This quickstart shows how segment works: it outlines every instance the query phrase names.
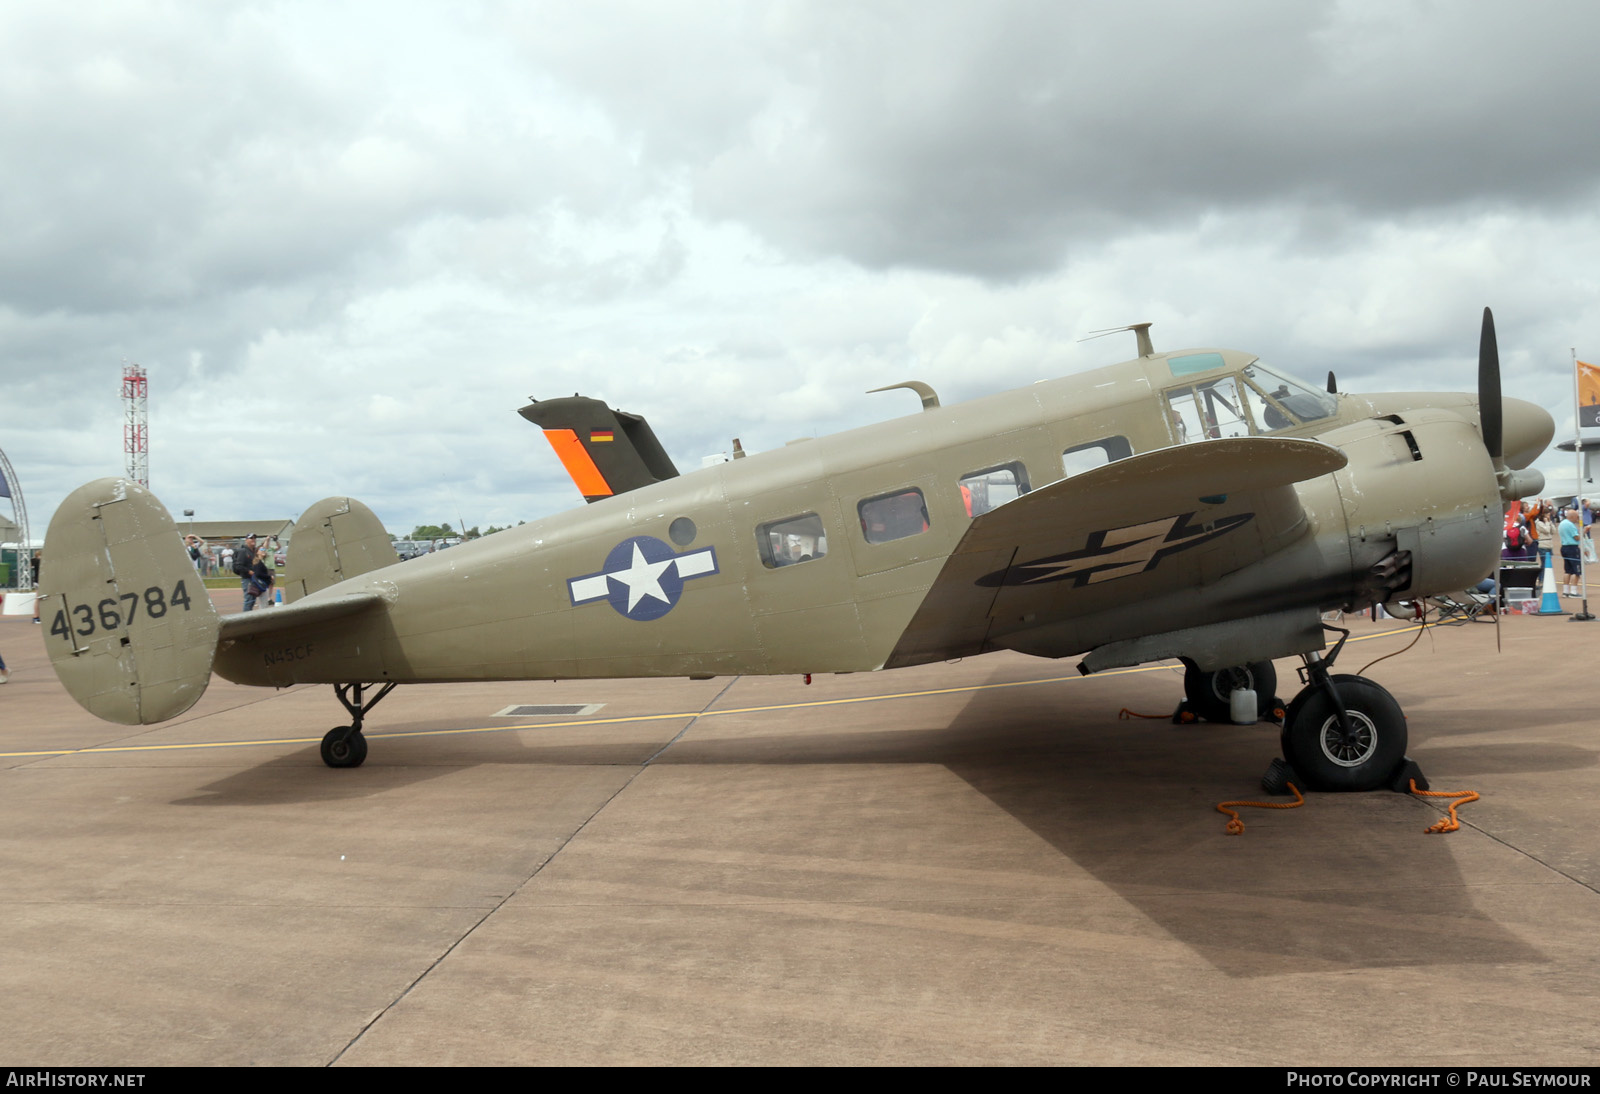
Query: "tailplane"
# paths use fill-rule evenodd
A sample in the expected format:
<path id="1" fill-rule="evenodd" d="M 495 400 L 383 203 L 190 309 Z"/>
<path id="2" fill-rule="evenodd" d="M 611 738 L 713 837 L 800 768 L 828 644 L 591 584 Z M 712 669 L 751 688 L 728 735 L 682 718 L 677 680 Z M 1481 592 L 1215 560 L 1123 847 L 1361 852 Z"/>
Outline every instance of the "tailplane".
<path id="1" fill-rule="evenodd" d="M 209 682 L 219 625 L 216 612 L 169 513 L 147 489 L 126 480 L 109 477 L 86 484 L 65 499 L 50 521 L 40 561 L 40 609 L 48 654 L 65 688 L 81 706 L 102 719 L 123 724 L 152 724 L 180 715 L 199 699 Z"/>

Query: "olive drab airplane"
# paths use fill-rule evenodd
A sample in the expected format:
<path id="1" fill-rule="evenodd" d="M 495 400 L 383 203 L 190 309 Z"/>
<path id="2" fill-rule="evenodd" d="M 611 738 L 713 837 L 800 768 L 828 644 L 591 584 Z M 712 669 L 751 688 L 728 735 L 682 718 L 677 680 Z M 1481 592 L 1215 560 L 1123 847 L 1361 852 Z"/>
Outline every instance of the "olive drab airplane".
<path id="1" fill-rule="evenodd" d="M 1553 419 L 1537 405 L 1502 397 L 1492 319 L 1485 308 L 1477 393 L 1348 394 L 1314 388 L 1248 354 L 1209 348 L 1157 354 L 1142 323 L 1136 360 L 946 407 L 926 384 L 908 382 L 924 409 L 905 417 L 736 458 L 680 475 L 643 420 L 582 398 L 535 402 L 520 413 L 543 427 L 589 505 L 400 563 L 377 517 L 356 500 L 330 497 L 305 512 L 290 537 L 283 608 L 219 617 L 199 584 L 170 515 L 147 490 L 118 478 L 90 482 L 65 499 L 49 526 L 41 569 L 45 642 L 64 686 L 88 711 L 113 722 L 149 725 L 180 715 L 202 695 L 212 673 L 249 686 L 331 683 L 351 722 L 326 734 L 321 755 L 330 767 L 357 767 L 368 753 L 362 719 L 397 684 L 499 680 L 835 673 L 897 668 L 1005 649 L 1052 658 L 1080 655 L 1082 672 L 1181 657 L 1189 702 L 1211 720 L 1250 720 L 1275 687 L 1271 659 L 1299 655 L 1306 684 L 1288 708 L 1281 740 L 1289 763 L 1312 788 L 1361 789 L 1387 785 L 1404 759 L 1406 722 L 1392 696 L 1370 679 L 1329 673 L 1343 640 L 1328 650 L 1323 611 L 1465 589 L 1496 567 L 1505 504 L 1542 489 L 1542 475 L 1527 468 L 1552 438 Z"/>

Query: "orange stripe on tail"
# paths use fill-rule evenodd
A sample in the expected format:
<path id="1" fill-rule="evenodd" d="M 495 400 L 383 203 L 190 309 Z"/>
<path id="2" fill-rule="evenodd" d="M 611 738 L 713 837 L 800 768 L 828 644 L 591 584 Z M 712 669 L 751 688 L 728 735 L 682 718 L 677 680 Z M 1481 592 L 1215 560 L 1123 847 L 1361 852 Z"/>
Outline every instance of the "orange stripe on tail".
<path id="1" fill-rule="evenodd" d="M 586 498 L 610 496 L 614 493 L 573 429 L 569 429 L 544 430 L 546 437 L 571 478 L 579 490 Z"/>

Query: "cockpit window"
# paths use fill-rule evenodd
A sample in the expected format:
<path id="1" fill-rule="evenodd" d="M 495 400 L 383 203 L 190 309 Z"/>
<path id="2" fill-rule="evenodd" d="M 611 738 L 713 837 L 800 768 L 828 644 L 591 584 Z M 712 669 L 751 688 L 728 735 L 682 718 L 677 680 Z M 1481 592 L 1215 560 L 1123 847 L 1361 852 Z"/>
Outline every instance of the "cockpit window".
<path id="1" fill-rule="evenodd" d="M 1263 429 L 1268 431 L 1287 428 L 1297 424 L 1328 418 L 1337 414 L 1338 404 L 1335 397 L 1282 372 L 1269 368 L 1257 360 L 1245 368 L 1243 374 L 1247 382 L 1257 390 L 1252 395 L 1252 402 L 1261 420 Z"/>
<path id="2" fill-rule="evenodd" d="M 1224 367 L 1224 360 L 1219 353 L 1195 353 L 1171 357 L 1166 360 L 1173 377 L 1181 377 Z"/>
<path id="3" fill-rule="evenodd" d="M 1236 378 L 1230 375 L 1189 387 L 1169 389 L 1167 393 L 1169 419 L 1175 440 L 1179 444 L 1204 439 L 1247 437 L 1251 432 Z"/>

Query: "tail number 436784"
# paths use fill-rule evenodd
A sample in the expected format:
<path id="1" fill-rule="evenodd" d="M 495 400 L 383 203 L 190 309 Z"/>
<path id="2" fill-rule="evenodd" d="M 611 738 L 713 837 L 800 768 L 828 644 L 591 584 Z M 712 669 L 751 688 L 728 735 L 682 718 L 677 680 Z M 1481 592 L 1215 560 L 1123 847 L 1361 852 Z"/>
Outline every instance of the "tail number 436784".
<path id="1" fill-rule="evenodd" d="M 190 597 L 184 581 L 179 580 L 169 596 L 161 586 L 150 586 L 139 593 L 129 592 L 100 600 L 97 604 L 66 604 L 55 613 L 50 630 L 52 636 L 57 635 L 70 642 L 74 635 L 84 638 L 91 637 L 98 631 L 111 631 L 132 623 L 140 615 L 150 619 L 161 619 L 174 610 L 190 611 Z"/>

